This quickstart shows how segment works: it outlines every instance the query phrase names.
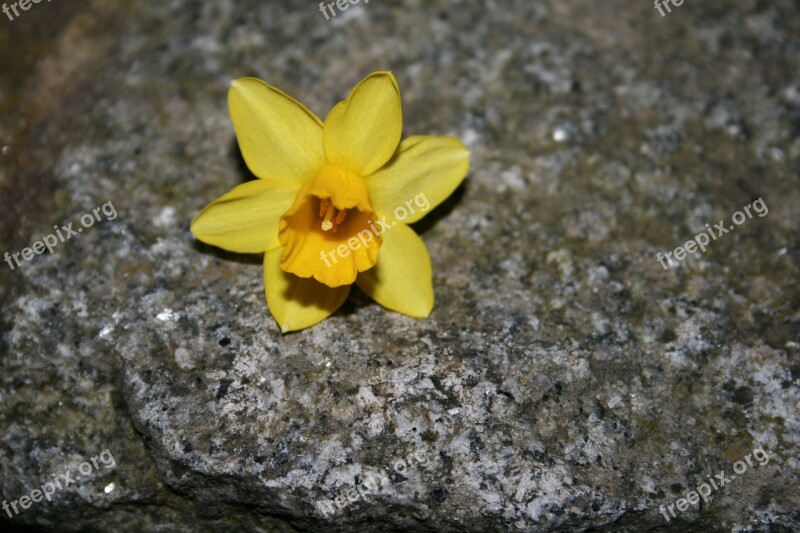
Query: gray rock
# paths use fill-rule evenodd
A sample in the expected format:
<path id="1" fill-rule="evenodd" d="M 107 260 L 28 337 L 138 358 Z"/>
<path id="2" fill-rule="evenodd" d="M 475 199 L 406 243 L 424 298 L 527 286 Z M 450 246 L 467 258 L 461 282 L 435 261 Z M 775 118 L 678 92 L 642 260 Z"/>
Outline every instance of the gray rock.
<path id="1" fill-rule="evenodd" d="M 328 20 L 308 2 L 141 0 L 117 4 L 39 3 L 13 21 L 0 20 L 2 60 L 0 171 L 8 213 L 2 217 L 5 250 L 15 252 L 106 204 L 92 227 L 3 275 L 0 489 L 10 503 L 70 472 L 76 481 L 7 519 L 52 530 L 445 531 L 800 531 L 797 451 L 800 446 L 800 292 L 798 286 L 800 115 L 800 17 L 792 0 L 685 3 L 663 16 L 647 2 L 515 1 L 373 1 L 352 6 Z M 354 291 L 345 307 L 319 326 L 282 336 L 264 303 L 261 258 L 224 253 L 193 241 L 187 225 L 204 205 L 251 177 L 239 154 L 227 113 L 226 93 L 230 79 L 253 74 L 283 89 L 322 116 L 364 75 L 386 67 L 396 73 L 403 97 L 405 134 L 457 134 L 472 148 L 472 168 L 464 187 L 416 227 L 430 248 L 437 306 L 426 321 L 390 313 Z M 768 207 L 666 271 L 656 259 L 759 199 Z M 699 490 L 707 496 L 681 511 L 687 492 Z"/>

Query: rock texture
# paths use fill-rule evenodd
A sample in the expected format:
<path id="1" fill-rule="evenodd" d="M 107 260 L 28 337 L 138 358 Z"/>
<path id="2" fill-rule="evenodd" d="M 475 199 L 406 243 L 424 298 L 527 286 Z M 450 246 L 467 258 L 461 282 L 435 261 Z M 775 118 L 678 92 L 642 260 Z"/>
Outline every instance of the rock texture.
<path id="1" fill-rule="evenodd" d="M 53 530 L 442 531 L 791 531 L 800 529 L 800 292 L 798 271 L 800 218 L 800 11 L 793 0 L 687 2 L 663 16 L 647 2 L 379 0 L 353 5 L 327 22 L 313 2 L 133 0 L 116 5 L 99 1 L 38 3 L 14 21 L 1 20 L 0 146 L 4 251 L 16 252 L 110 201 L 116 213 L 14 270 L 3 266 L 0 390 L 0 488 L 3 500 L 17 500 L 66 471 L 77 480 L 5 521 Z M 429 320 L 415 320 L 386 311 L 356 292 L 333 318 L 298 334 L 282 335 L 264 303 L 261 258 L 228 254 L 193 241 L 187 225 L 205 204 L 252 176 L 241 161 L 227 113 L 226 92 L 231 79 L 254 74 L 283 89 L 323 116 L 364 74 L 388 67 L 402 86 L 405 134 L 454 134 L 473 150 L 470 177 L 455 196 L 416 226 L 432 254 L 437 304 Z M 666 271 L 656 259 L 738 212 L 758 199 L 767 207 Z M 705 500 L 684 506 L 680 499 L 717 479 Z M 115 462 L 90 465 L 106 449 Z"/>

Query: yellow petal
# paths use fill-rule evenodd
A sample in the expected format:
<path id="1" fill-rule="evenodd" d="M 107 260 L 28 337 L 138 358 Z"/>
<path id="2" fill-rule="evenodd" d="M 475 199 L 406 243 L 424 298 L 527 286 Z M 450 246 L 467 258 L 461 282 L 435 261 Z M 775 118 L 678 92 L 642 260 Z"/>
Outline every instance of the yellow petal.
<path id="1" fill-rule="evenodd" d="M 431 262 L 424 242 L 406 224 L 396 224 L 383 234 L 384 241 L 380 250 L 377 265 L 370 270 L 359 274 L 356 283 L 363 291 L 381 305 L 389 309 L 414 317 L 423 318 L 428 316 L 432 310 L 434 301 Z"/>
<path id="2" fill-rule="evenodd" d="M 207 206 L 195 219 L 191 225 L 191 231 L 196 238 L 206 243 L 237 253 L 260 253 L 279 246 L 278 234 L 280 218 L 292 204 L 300 186 L 293 182 L 270 180 L 255 180 L 240 185 Z"/>
<path id="3" fill-rule="evenodd" d="M 418 220 L 452 194 L 467 174 L 469 167 L 469 151 L 458 138 L 446 136 L 413 136 L 404 140 L 400 145 L 397 155 L 383 168 L 365 179 L 373 208 L 381 215 L 386 215 L 387 220 L 398 220 L 408 224 Z"/>
<path id="4" fill-rule="evenodd" d="M 385 164 L 394 153 L 398 145 L 402 131 L 402 115 L 399 89 L 395 77 L 389 72 L 375 72 L 364 79 L 353 89 L 346 100 L 337 104 L 326 117 L 324 127 L 324 148 L 328 161 L 363 176 L 367 176 Z"/>
<path id="5" fill-rule="evenodd" d="M 310 178 L 324 162 L 322 123 L 315 115 L 294 99 L 262 81 L 254 78 L 241 78 L 233 81 L 228 94 L 229 110 L 242 154 L 250 170 L 258 177 L 294 181 L 300 183 Z"/>
<path id="6" fill-rule="evenodd" d="M 325 319 L 341 306 L 350 291 L 350 285 L 334 288 L 328 287 L 312 279 L 301 278 L 283 271 L 280 266 L 282 249 L 275 249 L 266 253 L 264 259 L 264 274 L 267 305 L 283 333 L 307 328 Z"/>

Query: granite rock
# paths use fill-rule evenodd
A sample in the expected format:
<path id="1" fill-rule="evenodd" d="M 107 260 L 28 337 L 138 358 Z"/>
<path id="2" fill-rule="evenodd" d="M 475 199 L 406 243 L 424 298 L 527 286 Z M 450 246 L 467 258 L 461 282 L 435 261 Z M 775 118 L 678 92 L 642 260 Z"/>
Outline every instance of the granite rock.
<path id="1" fill-rule="evenodd" d="M 16 501 L 66 472 L 77 478 L 50 498 L 2 518 L 50 530 L 447 531 L 795 531 L 800 529 L 800 296 L 798 271 L 800 218 L 800 11 L 792 0 L 685 3 L 662 16 L 647 2 L 411 0 L 358 2 L 329 20 L 309 2 L 134 0 L 117 4 L 37 4 L 14 21 L 0 20 L 3 74 L 0 96 L 4 250 L 14 253 L 68 224 L 86 230 L 14 269 L 4 267 L 0 393 L 0 488 L 3 500 Z M 469 177 L 453 197 L 416 225 L 432 256 L 437 307 L 429 319 L 417 320 L 386 311 L 355 290 L 342 310 L 314 328 L 283 336 L 264 302 L 261 257 L 228 254 L 194 241 L 187 225 L 207 203 L 252 177 L 239 154 L 227 112 L 226 93 L 231 79 L 253 74 L 281 88 L 323 116 L 364 74 L 390 68 L 399 80 L 404 106 L 404 134 L 459 135 L 473 152 Z M 657 259 L 718 224 L 735 227 L 671 266 Z M 690 505 L 681 499 L 698 490 L 709 494 Z M 80 221 L 101 207 L 90 228 Z"/>

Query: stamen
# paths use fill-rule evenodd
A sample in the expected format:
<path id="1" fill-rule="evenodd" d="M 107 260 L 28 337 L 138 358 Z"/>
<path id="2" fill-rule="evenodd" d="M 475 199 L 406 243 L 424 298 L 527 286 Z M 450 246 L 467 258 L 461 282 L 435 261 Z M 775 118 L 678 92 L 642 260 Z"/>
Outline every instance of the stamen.
<path id="1" fill-rule="evenodd" d="M 324 231 L 331 231 L 335 233 L 338 229 L 338 225 L 342 223 L 345 219 L 347 214 L 348 209 L 345 209 L 338 211 L 333 204 L 330 198 L 320 199 L 319 216 L 323 218 L 321 225 L 321 229 Z"/>
<path id="2" fill-rule="evenodd" d="M 321 201 L 320 199 L 319 217 L 323 217 L 326 213 L 327 209 L 331 202 L 330 199 L 322 199 Z"/>
<path id="3" fill-rule="evenodd" d="M 324 217 L 324 219 L 321 225 L 321 229 L 324 231 L 328 231 L 334 228 L 334 224 L 331 220 L 335 213 L 335 208 L 332 203 L 328 199 L 327 203 L 328 203 Z"/>

